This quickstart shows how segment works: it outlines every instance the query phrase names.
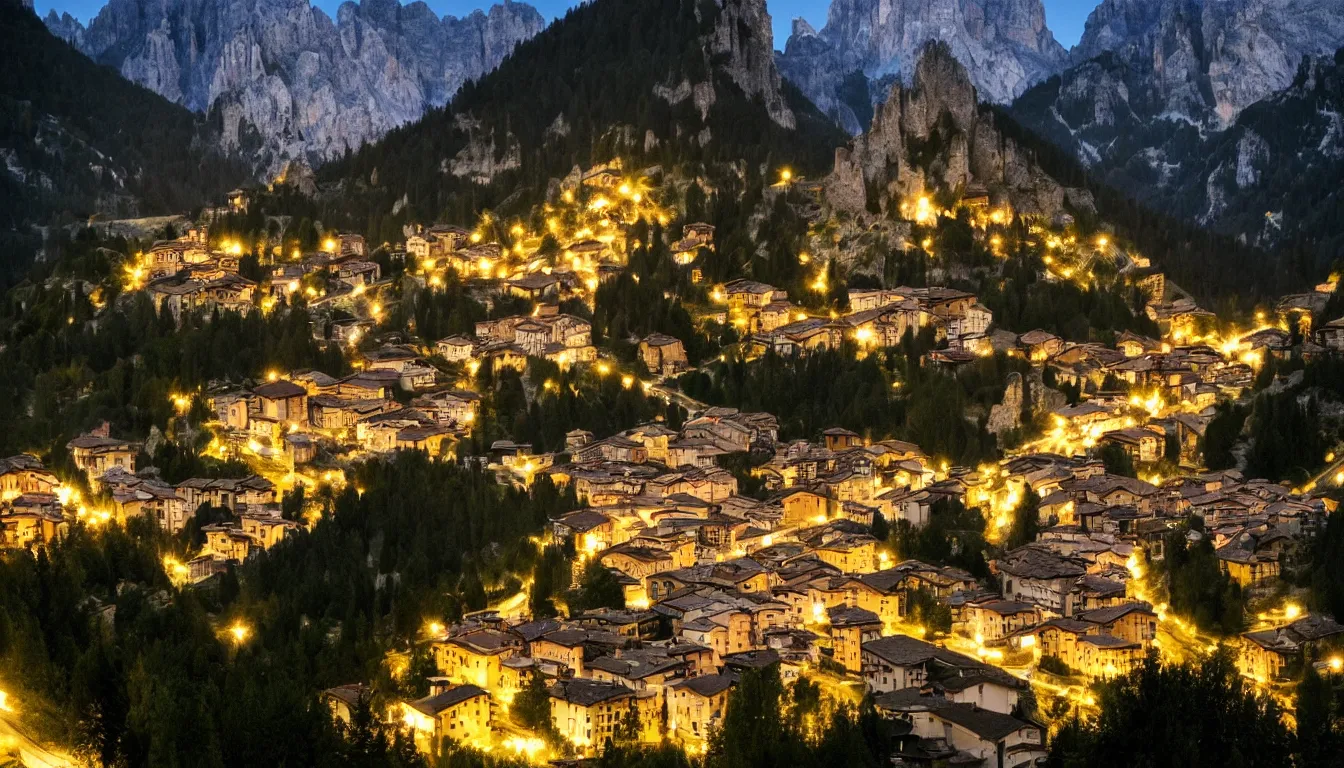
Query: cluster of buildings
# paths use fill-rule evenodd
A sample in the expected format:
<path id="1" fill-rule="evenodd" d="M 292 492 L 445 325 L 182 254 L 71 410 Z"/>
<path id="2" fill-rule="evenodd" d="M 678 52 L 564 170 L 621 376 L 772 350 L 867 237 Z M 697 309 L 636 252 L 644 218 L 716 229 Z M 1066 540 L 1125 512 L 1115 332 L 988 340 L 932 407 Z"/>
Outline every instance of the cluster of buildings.
<path id="1" fill-rule="evenodd" d="M 281 515 L 274 483 L 255 474 L 239 478 L 191 478 L 174 485 L 161 480 L 153 469 L 136 472 L 141 445 L 107 436 L 105 427 L 70 440 L 67 447 L 76 467 L 83 473 L 89 493 L 82 493 L 75 484 L 61 482 L 38 458 L 24 454 L 0 460 L 0 523 L 3 527 L 3 548 L 24 548 L 44 545 L 65 534 L 77 519 L 94 526 L 113 521 L 123 524 L 134 518 L 147 518 L 169 533 L 179 533 L 203 506 L 226 511 L 228 521 L 201 526 L 207 542 L 196 558 L 186 564 L 192 580 L 201 580 L 225 568 L 229 562 L 241 562 L 275 545 L 300 524 Z"/>
<path id="2" fill-rule="evenodd" d="M 424 450 L 433 456 L 451 455 L 458 440 L 468 433 L 480 406 L 478 393 L 452 387 L 418 350 L 406 345 L 385 345 L 362 354 L 360 370 L 337 379 L 316 371 L 297 372 L 284 379 L 277 375 L 252 386 L 220 389 L 204 396 L 217 421 L 219 437 L 212 448 L 221 455 L 249 453 L 293 467 L 313 461 L 322 446 L 340 454 L 355 451 L 382 453 L 403 449 Z M 406 391 L 415 395 L 405 405 L 395 396 Z"/>
<path id="3" fill-rule="evenodd" d="M 946 341 L 950 352 L 972 356 L 990 351 L 988 332 L 993 320 L 992 312 L 978 302 L 974 294 L 946 287 L 875 289 L 853 289 L 849 291 L 849 311 L 846 315 L 814 316 L 789 301 L 786 291 L 764 283 L 743 278 L 714 287 L 712 298 L 727 308 L 710 314 L 712 319 L 735 327 L 748 335 L 748 350 L 758 354 L 770 349 L 783 355 L 837 347 L 849 340 L 863 347 L 878 348 L 898 345 L 907 332 L 917 334 L 930 326 L 938 342 Z"/>
<path id="4" fill-rule="evenodd" d="M 220 309 L 245 313 L 256 306 L 267 308 L 280 299 L 302 291 L 309 300 L 360 291 L 380 280 L 380 266 L 366 258 L 365 243 L 361 235 L 343 234 L 325 240 L 320 250 L 306 254 L 295 253 L 292 260 L 271 265 L 269 279 L 263 285 L 238 273 L 244 248 L 240 243 L 222 242 L 213 247 L 209 244 L 207 227 L 201 226 L 176 239 L 157 242 L 127 267 L 127 287 L 145 290 L 159 311 L 167 310 L 179 322 L 184 311 Z"/>
<path id="5" fill-rule="evenodd" d="M 551 536 L 573 545 L 575 577 L 594 562 L 608 569 L 624 593 L 625 608 L 594 610 L 544 621 L 483 611 L 452 627 L 433 625 L 431 641 L 439 673 L 429 698 L 401 704 L 401 717 L 428 750 L 444 736 L 481 744 L 515 730 L 508 707 L 534 676 L 542 676 L 557 733 L 584 753 L 619 733 L 652 743 L 668 736 L 695 750 L 721 725 L 733 686 L 745 671 L 775 665 L 786 682 L 816 671 L 861 682 L 899 734 L 897 754 L 911 764 L 1028 765 L 1044 754 L 1044 731 L 1017 709 L 1026 670 L 1055 680 L 1085 703 L 1084 684 L 1126 674 L 1156 646 L 1168 609 L 1147 600 L 1146 570 L 1163 556 L 1168 535 L 1193 514 L 1204 522 L 1189 538 L 1209 537 L 1224 571 L 1246 589 L 1267 595 L 1279 589 L 1278 577 L 1333 510 L 1333 501 L 1225 471 L 1150 481 L 1109 474 L 1097 458 L 1036 452 L 975 468 L 947 467 L 902 441 L 871 442 L 848 429 L 827 429 L 817 441 L 781 441 L 772 416 L 712 407 L 674 431 L 655 423 L 599 440 L 582 431 L 569 434 L 568 463 L 516 449 L 496 467 L 522 483 L 543 472 L 559 485 L 572 484 L 583 507 L 551 521 Z M 948 565 L 895 559 L 870 529 L 878 513 L 891 524 L 929 525 L 943 499 L 984 511 L 992 540 L 1028 490 L 1040 499 L 1037 540 L 992 560 L 987 580 Z M 1257 680 L 1271 682 L 1344 642 L 1344 630 L 1329 617 L 1296 611 L 1264 621 L 1240 640 L 1242 669 Z M 750 451 L 765 459 L 749 470 L 769 491 L 762 498 L 739 495 L 738 476 L 720 467 L 719 456 Z M 928 626 L 930 601 L 946 611 L 950 627 Z"/>

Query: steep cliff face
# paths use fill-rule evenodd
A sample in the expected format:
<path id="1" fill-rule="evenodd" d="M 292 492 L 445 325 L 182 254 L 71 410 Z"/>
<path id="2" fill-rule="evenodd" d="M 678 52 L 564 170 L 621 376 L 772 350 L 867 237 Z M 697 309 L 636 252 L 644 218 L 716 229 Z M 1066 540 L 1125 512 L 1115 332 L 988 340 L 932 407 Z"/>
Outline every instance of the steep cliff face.
<path id="1" fill-rule="evenodd" d="M 1331 78 L 1313 76 L 1344 42 L 1344 14 L 1338 0 L 1103 0 L 1090 17 L 1069 69 L 1025 92 L 1011 107 L 1014 118 L 1076 157 L 1104 182 L 1152 205 L 1249 242 L 1268 245 L 1303 234 L 1301 210 L 1262 192 L 1270 187 L 1285 195 L 1293 188 L 1284 175 L 1289 167 L 1302 174 L 1319 167 L 1336 167 L 1327 127 L 1335 124 L 1334 105 L 1319 90 Z M 1255 126 L 1248 125 L 1241 116 L 1256 110 Z M 1295 106 L 1320 101 L 1320 112 Z M 1309 66 L 1299 74 L 1305 56 Z"/>
<path id="2" fill-rule="evenodd" d="M 488 73 L 519 43 L 543 29 L 544 19 L 529 5 L 507 1 L 463 18 L 439 18 L 422 1 L 403 6 L 396 0 L 366 0 L 343 3 L 334 21 L 306 0 L 111 0 L 85 30 L 68 18 L 47 17 L 49 28 L 96 60 L 114 67 L 129 79 L 197 112 L 208 112 L 221 123 L 224 146 L 255 158 L 260 171 L 271 174 L 292 160 L 313 163 L 335 157 L 420 116 L 427 108 L 444 105 L 465 81 Z"/>
<path id="3" fill-rule="evenodd" d="M 722 70 L 750 97 L 762 99 L 772 120 L 783 128 L 795 128 L 794 114 L 786 103 L 782 90 L 781 78 L 773 57 L 773 34 L 770 17 L 766 10 L 765 0 L 741 0 L 737 2 L 718 0 L 719 12 L 706 50 L 710 57 L 727 57 Z"/>
<path id="4" fill-rule="evenodd" d="M 762 0 L 589 0 L 522 45 L 493 72 L 463 87 L 449 104 L 359 152 L 318 169 L 321 182 L 339 190 L 343 204 L 394 218 L 398 211 L 438 211 L 477 206 L 495 207 L 539 200 L 576 168 L 616 162 L 626 169 L 675 168 L 681 173 L 714 172 L 738 179 L 774 175 L 785 165 L 801 176 L 819 176 L 828 170 L 834 150 L 847 138 L 794 87 L 782 80 L 773 60 L 771 22 Z"/>
<path id="5" fill-rule="evenodd" d="M 1066 188 L 1039 167 L 1030 155 L 997 129 L 994 112 L 977 104 L 977 92 L 967 71 L 944 42 L 928 43 L 918 57 L 910 86 L 896 84 L 876 114 L 868 131 L 854 139 L 850 146 L 837 151 L 835 169 L 826 181 L 827 197 L 836 209 L 856 214 L 875 208 L 884 211 L 913 197 L 931 192 L 963 190 L 971 185 L 983 185 L 993 197 L 1008 203 L 1019 213 L 1052 216 L 1066 210 L 1092 210 L 1091 196 L 1084 190 Z"/>
<path id="6" fill-rule="evenodd" d="M 1044 9 L 1039 0 L 832 0 L 826 24 L 819 33 L 805 22 L 797 21 L 783 53 L 776 56 L 782 72 L 820 107 L 853 133 L 863 129 L 853 89 L 845 88 L 846 77 L 857 71 L 870 81 L 895 75 L 908 80 L 919 51 L 928 41 L 942 41 L 966 68 L 982 99 L 1006 104 L 1032 84 L 1065 67 L 1069 57 L 1046 27 Z"/>
<path id="7" fill-rule="evenodd" d="M 1186 153 L 1210 133 L 1226 129 L 1247 106 L 1289 86 L 1304 56 L 1325 55 L 1344 44 L 1344 14 L 1335 0 L 1106 0 L 1092 12 L 1080 43 L 1071 52 L 1073 67 L 1022 95 L 1012 106 L 1016 118 L 1094 167 L 1116 185 L 1134 193 L 1151 184 L 1162 184 L 1190 158 Z"/>
<path id="8" fill-rule="evenodd" d="M 219 198 L 247 178 L 248 169 L 218 151 L 218 134 L 199 116 L 93 62 L 48 31 L 32 10 L 13 2 L 0 2 L 0 50 L 5 51 L 5 63 L 0 69 L 0 123 L 13 128 L 0 134 L 0 231 L 23 232 L 32 224 L 49 224 L 58 216 L 82 218 L 98 214 L 115 218 L 154 215 L 190 209 Z M 24 256 L 17 252 L 6 254 L 12 263 L 20 263 Z"/>
<path id="9" fill-rule="evenodd" d="M 1337 220 L 1344 196 L 1337 182 L 1344 174 L 1344 48 L 1332 56 L 1306 58 L 1288 88 L 1243 109 L 1227 130 L 1211 135 L 1190 152 L 1200 159 L 1173 171 L 1164 185 L 1151 191 L 1152 197 L 1202 225 L 1268 247 L 1291 241 L 1302 254 L 1314 257 L 1317 269 L 1324 271 L 1338 255 L 1341 239 Z"/>
<path id="10" fill-rule="evenodd" d="M 1244 107 L 1290 85 L 1303 57 L 1330 53 L 1344 43 L 1344 9 L 1334 0 L 1104 0 L 1089 17 L 1082 38 L 1070 56 L 1078 64 L 1109 51 L 1145 76 L 1159 111 L 1226 126 Z"/>

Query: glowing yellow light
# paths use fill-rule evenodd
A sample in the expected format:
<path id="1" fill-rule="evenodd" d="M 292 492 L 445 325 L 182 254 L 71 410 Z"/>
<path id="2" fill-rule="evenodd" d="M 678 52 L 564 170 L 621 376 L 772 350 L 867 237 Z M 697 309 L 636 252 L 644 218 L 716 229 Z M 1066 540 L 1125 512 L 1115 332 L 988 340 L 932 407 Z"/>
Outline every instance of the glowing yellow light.
<path id="1" fill-rule="evenodd" d="M 1290 603 L 1285 606 L 1284 613 L 1285 617 L 1290 621 L 1297 619 L 1301 614 L 1301 609 L 1298 605 Z"/>
<path id="2" fill-rule="evenodd" d="M 611 368 L 608 364 L 604 362 L 600 362 L 596 367 L 597 372 L 601 375 L 606 375 L 610 372 Z"/>
<path id="3" fill-rule="evenodd" d="M 1097 246 L 1100 248 L 1105 248 L 1108 246 L 1109 242 L 1108 238 L 1104 236 L 1097 237 Z"/>
<path id="4" fill-rule="evenodd" d="M 335 252 L 337 248 L 337 244 L 334 239 L 328 238 L 323 243 L 322 247 L 323 251 L 330 253 Z"/>
<path id="5" fill-rule="evenodd" d="M 783 183 L 787 183 L 791 181 L 793 174 L 789 168 L 785 168 L 780 171 L 780 178 Z"/>
<path id="6" fill-rule="evenodd" d="M 1335 672 L 1338 672 L 1344 669 L 1344 658 L 1337 656 L 1329 658 L 1328 664 L 1331 670 Z"/>
<path id="7" fill-rule="evenodd" d="M 241 643 L 246 640 L 250 633 L 250 629 L 246 626 L 240 623 L 235 623 L 228 630 L 236 643 Z"/>
<path id="8" fill-rule="evenodd" d="M 469 237 L 470 241 L 474 244 L 480 242 L 482 238 L 481 232 L 472 232 Z"/>
<path id="9" fill-rule="evenodd" d="M 633 376 L 629 375 L 623 375 L 621 381 L 621 383 L 624 388 L 629 389 L 633 387 L 635 380 Z"/>
<path id="10" fill-rule="evenodd" d="M 922 196 L 917 199 L 915 214 L 915 221 L 922 224 L 932 220 L 934 216 L 934 212 L 932 211 L 930 199 L 926 196 Z"/>

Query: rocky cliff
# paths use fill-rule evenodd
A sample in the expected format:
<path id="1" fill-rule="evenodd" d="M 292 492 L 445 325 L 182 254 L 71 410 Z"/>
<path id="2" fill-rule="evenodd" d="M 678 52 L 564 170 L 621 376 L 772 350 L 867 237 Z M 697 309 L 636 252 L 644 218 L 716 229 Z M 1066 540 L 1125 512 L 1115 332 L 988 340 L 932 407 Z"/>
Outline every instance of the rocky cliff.
<path id="1" fill-rule="evenodd" d="M 394 229 L 412 214 L 486 207 L 499 211 L 544 199 L 575 169 L 610 163 L 655 174 L 672 167 L 682 174 L 714 173 L 737 184 L 767 175 L 774 181 L 781 167 L 789 167 L 799 176 L 819 177 L 828 171 L 835 149 L 848 138 L 777 72 L 773 57 L 771 22 L 763 0 L 592 0 L 578 5 L 538 35 L 524 43 L 493 72 L 463 87 L 446 109 L 430 111 L 416 123 L 393 132 L 349 158 L 327 164 L 317 172 L 322 185 L 339 191 L 340 205 L 359 210 L 359 216 L 382 215 Z"/>
<path id="2" fill-rule="evenodd" d="M 1006 104 L 1032 84 L 1065 67 L 1069 58 L 1046 26 L 1041 0 L 832 0 L 826 24 L 819 33 L 803 20 L 794 21 L 793 32 L 777 60 L 783 75 L 798 85 L 819 107 L 853 133 L 863 130 L 864 99 L 875 102 L 863 80 L 879 83 L 874 95 L 886 95 L 880 83 L 894 77 L 909 79 L 918 53 L 928 41 L 942 41 L 963 66 L 983 99 Z M 863 74 L 857 81 L 851 76 L 856 72 Z"/>
<path id="3" fill-rule="evenodd" d="M 218 151 L 218 135 L 200 114 L 195 114 L 93 62 L 49 32 L 31 10 L 15 2 L 0 0 L 0 47 L 5 57 L 0 78 L 0 124 L 12 128 L 0 134 L 0 230 L 21 234 L 31 225 L 47 225 L 59 220 L 80 220 L 97 214 L 110 218 L 149 216 L 191 209 L 215 200 L 248 177 L 249 169 Z M 23 256 L 17 249 L 6 255 L 12 264 L 22 263 Z"/>
<path id="4" fill-rule="evenodd" d="M 1344 15 L 1337 0 L 1105 0 L 1092 12 L 1080 43 L 1070 52 L 1073 65 L 1059 76 L 1024 93 L 1013 105 L 1014 116 L 1037 132 L 1047 136 L 1122 189 L 1135 193 L 1166 180 L 1190 159 L 1188 151 L 1211 133 L 1226 129 L 1247 106 L 1289 86 L 1304 56 L 1328 55 L 1344 43 Z"/>
<path id="5" fill-rule="evenodd" d="M 342 3 L 334 20 L 304 0 L 111 0 L 85 30 L 70 17 L 47 16 L 48 27 L 97 61 L 112 66 L 129 79 L 197 112 L 207 112 L 221 125 L 224 146 L 255 158 L 259 171 L 272 174 L 291 160 L 313 163 L 338 156 L 447 102 L 463 83 L 495 68 L 518 44 L 542 30 L 545 21 L 532 6 L 509 1 L 463 18 L 439 17 L 422 1 L 403 6 L 396 0 L 366 0 Z"/>
<path id="6" fill-rule="evenodd" d="M 1025 150 L 998 129 L 995 111 L 977 103 L 977 93 L 968 72 L 945 42 L 927 43 L 917 60 L 909 87 L 897 82 L 875 116 L 869 130 L 836 153 L 835 168 L 826 181 L 827 199 L 838 210 L 855 214 L 876 209 L 884 212 L 917 196 L 939 192 L 960 192 L 973 185 L 984 186 L 994 200 L 1006 202 L 1020 213 L 1049 216 L 1068 210 L 1092 210 L 1091 195 L 1084 190 L 1067 188 L 1044 171 Z"/>
<path id="7" fill-rule="evenodd" d="M 1344 47 L 1333 55 L 1304 59 L 1290 86 L 1241 110 L 1236 120 L 1225 130 L 1211 135 L 1190 150 L 1189 156 L 1198 159 L 1170 172 L 1164 184 L 1149 190 L 1150 197 L 1204 226 L 1268 248 L 1290 243 L 1296 252 L 1296 266 L 1315 278 L 1328 272 L 1344 243 L 1339 227 L 1339 214 L 1344 208 L 1344 193 L 1338 182 L 1344 175 L 1344 53 Z"/>
<path id="8" fill-rule="evenodd" d="M 1299 208 L 1264 192 L 1270 188 L 1284 195 L 1297 188 L 1284 173 L 1309 174 L 1322 167 L 1335 168 L 1335 103 L 1320 94 L 1331 78 L 1313 76 L 1344 41 L 1344 14 L 1338 0 L 1105 0 L 1092 12 L 1069 69 L 1023 93 L 1012 105 L 1013 118 L 1085 163 L 1098 179 L 1151 205 L 1251 243 L 1271 246 L 1311 230 Z M 1311 210 L 1322 196 L 1318 188 L 1300 202 Z M 1257 111 L 1254 121 L 1241 120 L 1251 109 Z"/>
<path id="9" fill-rule="evenodd" d="M 1090 15 L 1079 44 L 1070 52 L 1073 63 L 1080 64 L 1109 51 L 1144 78 L 1150 110 L 1173 117 L 1226 125 L 1246 106 L 1289 86 L 1304 56 L 1331 53 L 1344 42 L 1344 8 L 1335 0 L 1103 0 Z"/>

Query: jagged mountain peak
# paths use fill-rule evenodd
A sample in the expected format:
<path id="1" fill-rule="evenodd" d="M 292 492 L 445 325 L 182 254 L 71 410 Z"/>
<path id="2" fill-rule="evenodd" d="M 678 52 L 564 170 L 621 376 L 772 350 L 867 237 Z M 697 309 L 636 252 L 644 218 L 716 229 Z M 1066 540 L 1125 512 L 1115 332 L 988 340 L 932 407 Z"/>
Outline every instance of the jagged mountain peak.
<path id="1" fill-rule="evenodd" d="M 1154 111 L 1224 128 L 1243 108 L 1289 85 L 1303 57 L 1329 54 L 1344 43 L 1344 14 L 1338 0 L 1103 0 L 1090 14 L 1079 43 L 1070 53 L 1072 63 L 1080 64 L 1108 52 L 1135 70 L 1146 84 Z"/>
<path id="2" fill-rule="evenodd" d="M 999 129 L 1000 114 L 980 104 L 970 74 L 946 42 L 932 40 L 921 47 L 909 86 L 897 81 L 875 114 L 871 126 L 847 146 L 836 151 L 835 168 L 826 181 L 827 198 L 838 210 L 861 216 L 866 212 L 886 212 L 918 195 L 940 191 L 957 193 L 979 185 L 1017 212 L 1050 217 L 1067 210 L 1092 210 L 1091 195 L 1084 190 L 1067 188 L 1036 165 L 1033 157 Z"/>
<path id="3" fill-rule="evenodd" d="M 819 33 L 809 26 L 797 27 L 778 59 L 784 76 L 797 84 L 820 108 L 853 133 L 861 130 L 864 108 L 856 104 L 855 89 L 845 81 L 857 71 L 872 82 L 891 77 L 909 78 L 922 46 L 933 39 L 945 42 L 954 56 L 968 68 L 970 78 L 987 101 L 1005 103 L 1067 63 L 1067 54 L 1046 26 L 1044 8 L 1039 0 L 832 0 L 826 24 Z M 868 97 L 875 104 L 882 89 Z"/>
<path id="4" fill-rule="evenodd" d="M 111 0 L 85 29 L 72 19 L 47 17 L 48 28 L 99 62 L 114 67 L 127 78 L 193 110 L 210 113 L 221 125 L 225 148 L 253 158 L 260 172 L 271 175 L 292 161 L 314 164 L 336 157 L 447 102 L 463 83 L 493 69 L 518 44 L 546 26 L 542 16 L 529 5 L 509 0 L 461 18 L 437 16 L 423 1 L 402 5 L 396 0 L 364 0 L 342 3 L 333 18 L 304 0 Z"/>

